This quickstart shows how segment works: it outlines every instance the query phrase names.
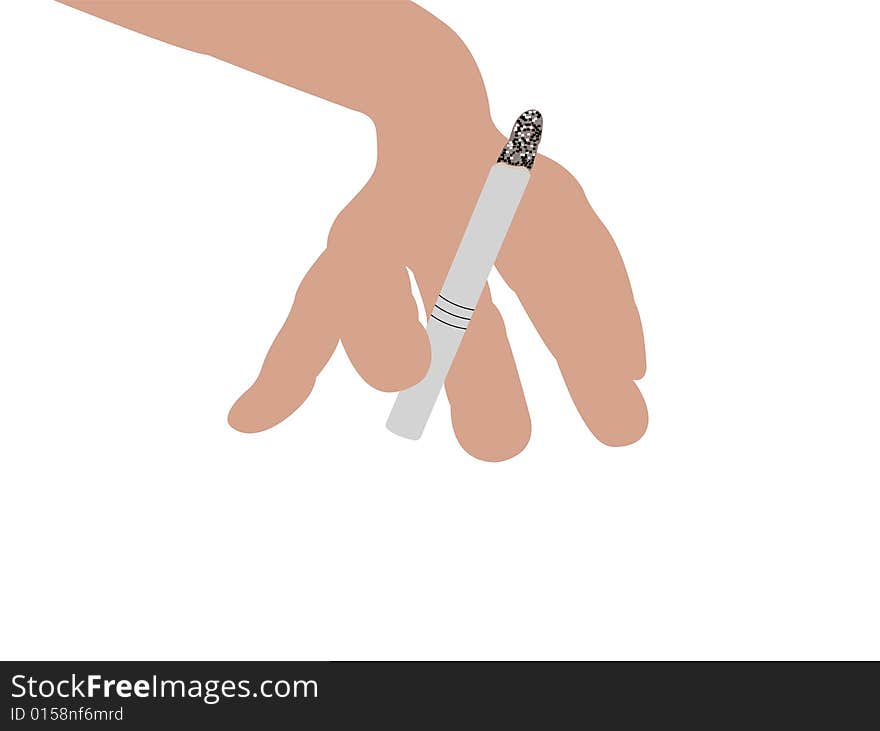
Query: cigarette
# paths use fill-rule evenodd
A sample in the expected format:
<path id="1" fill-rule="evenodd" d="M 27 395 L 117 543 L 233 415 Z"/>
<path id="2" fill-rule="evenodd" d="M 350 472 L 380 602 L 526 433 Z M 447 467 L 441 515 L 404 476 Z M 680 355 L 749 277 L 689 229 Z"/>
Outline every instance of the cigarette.
<path id="1" fill-rule="evenodd" d="M 389 431 L 406 438 L 418 440 L 421 436 L 476 307 L 530 177 L 542 131 L 543 122 L 541 114 L 534 109 L 521 114 L 496 163 L 491 168 L 438 297 L 427 321 L 427 328 L 431 349 L 431 361 L 427 374 L 421 382 L 399 393 L 386 424 Z"/>

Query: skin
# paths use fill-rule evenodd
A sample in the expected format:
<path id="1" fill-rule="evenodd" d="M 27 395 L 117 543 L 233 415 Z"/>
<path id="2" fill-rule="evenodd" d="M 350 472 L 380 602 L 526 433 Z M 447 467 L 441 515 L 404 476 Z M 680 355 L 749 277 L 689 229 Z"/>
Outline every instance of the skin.
<path id="1" fill-rule="evenodd" d="M 257 380 L 232 407 L 228 422 L 239 431 L 255 432 L 270 428 L 291 415 L 305 400 L 340 339 L 355 369 L 372 387 L 397 392 L 422 380 L 431 354 L 425 330 L 419 322 L 405 267 L 413 270 L 427 311 L 432 307 L 485 178 L 507 138 L 491 122 L 485 88 L 477 66 L 464 44 L 449 27 L 413 3 L 327 0 L 323 2 L 210 0 L 63 0 L 65 4 L 177 46 L 210 55 L 368 115 L 377 127 L 377 167 L 365 187 L 338 216 L 330 231 L 327 247 L 300 283 L 290 315 L 269 350 Z M 647 427 L 647 409 L 635 382 L 645 374 L 645 356 L 641 324 L 625 269 L 613 240 L 588 203 L 578 181 L 559 164 L 539 154 L 528 187 L 497 262 L 497 270 L 516 293 L 558 364 L 572 399 L 588 428 L 606 445 L 626 445 L 639 439 Z M 464 450 L 481 460 L 498 461 L 512 457 L 526 447 L 532 426 L 503 321 L 486 287 L 446 382 L 455 433 Z M 450 127 L 454 129 L 454 164 L 428 163 L 425 152 L 430 140 L 447 140 Z M 356 316 L 367 297 L 383 315 L 381 322 Z"/>

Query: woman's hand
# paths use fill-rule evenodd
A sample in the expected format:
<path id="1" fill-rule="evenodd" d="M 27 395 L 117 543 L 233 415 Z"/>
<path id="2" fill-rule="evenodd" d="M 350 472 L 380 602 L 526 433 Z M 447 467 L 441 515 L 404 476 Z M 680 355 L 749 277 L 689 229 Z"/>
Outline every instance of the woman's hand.
<path id="1" fill-rule="evenodd" d="M 431 357 L 426 332 L 418 321 L 405 266 L 414 272 L 427 312 L 432 308 L 486 175 L 506 140 L 497 130 L 461 154 L 467 165 L 414 154 L 406 168 L 386 169 L 381 159 L 373 178 L 341 214 L 331 230 L 327 248 L 303 280 L 288 319 L 269 352 L 257 381 L 235 404 L 228 419 L 235 428 L 248 432 L 266 429 L 286 418 L 302 404 L 340 338 L 354 367 L 367 382 L 380 390 L 397 391 L 421 381 Z M 645 365 L 641 327 L 622 262 L 611 237 L 590 208 L 578 183 L 564 168 L 540 155 L 496 266 L 518 296 L 557 361 L 576 406 L 593 433 L 606 444 L 626 444 L 639 439 L 647 424 L 646 407 L 633 381 L 643 376 Z M 512 457 L 526 445 L 530 435 L 530 419 L 504 325 L 487 287 L 445 383 L 455 432 L 464 449 L 478 458 L 495 461 Z"/>
<path id="2" fill-rule="evenodd" d="M 507 139 L 491 124 L 483 81 L 467 49 L 448 27 L 411 2 L 294 2 L 253 3 L 222 0 L 150 3 L 121 0 L 64 0 L 67 4 L 182 47 L 206 53 L 368 114 L 377 127 L 378 163 L 371 180 L 333 223 L 327 247 L 301 283 L 291 313 L 271 348 L 257 380 L 230 410 L 229 423 L 241 431 L 259 431 L 277 424 L 301 406 L 340 339 L 361 377 L 376 388 L 393 392 L 417 383 L 425 373 L 430 359 L 428 337 L 419 322 L 405 267 L 414 271 L 427 311 L 432 307 L 488 171 Z M 648 424 L 645 404 L 633 381 L 644 375 L 645 363 L 641 326 L 622 261 L 609 234 L 592 210 L 576 180 L 560 165 L 540 155 L 496 266 L 518 296 L 557 361 L 575 405 L 594 435 L 609 445 L 627 444 L 639 438 Z M 530 437 L 530 419 L 503 322 L 486 288 L 446 381 L 455 432 L 464 449 L 481 460 L 502 460 L 519 453 Z"/>

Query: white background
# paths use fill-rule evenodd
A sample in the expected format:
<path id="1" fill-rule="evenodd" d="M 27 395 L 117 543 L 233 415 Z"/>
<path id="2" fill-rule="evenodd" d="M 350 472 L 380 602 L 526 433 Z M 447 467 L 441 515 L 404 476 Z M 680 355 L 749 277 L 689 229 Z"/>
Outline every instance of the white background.
<path id="1" fill-rule="evenodd" d="M 305 407 L 283 425 L 260 435 L 240 435 L 225 424 L 228 407 L 251 382 L 307 268 L 322 249 L 329 224 L 370 175 L 375 157 L 374 131 L 368 118 L 212 59 L 172 47 L 45 0 L 5 0 L 0 7 L 2 90 L 0 193 L 2 587 L 0 651 L 5 659 L 676 658 L 880 658 L 878 567 L 878 247 L 880 243 L 876 9 L 869 2 L 427 2 L 426 6 L 459 32 L 481 66 L 499 128 L 533 105 L 546 114 L 544 152 L 571 168 L 620 245 L 645 326 L 649 372 L 642 383 L 652 423 L 640 444 L 615 450 L 594 441 L 571 404 L 556 367 L 513 295 L 494 277 L 492 288 L 505 316 L 533 418 L 533 437 L 525 453 L 503 464 L 479 463 L 457 447 L 444 401 L 419 443 L 397 439 L 382 427 L 394 397 L 363 385 L 339 348 Z"/>

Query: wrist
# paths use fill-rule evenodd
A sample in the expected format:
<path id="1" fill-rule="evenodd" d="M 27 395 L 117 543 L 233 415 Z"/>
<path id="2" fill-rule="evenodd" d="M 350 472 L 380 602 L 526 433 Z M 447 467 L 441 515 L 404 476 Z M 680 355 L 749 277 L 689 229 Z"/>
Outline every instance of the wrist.
<path id="1" fill-rule="evenodd" d="M 405 114 L 373 117 L 377 136 L 377 172 L 388 170 L 398 171 L 429 166 L 460 168 L 475 165 L 484 167 L 494 161 L 507 138 L 494 126 L 487 109 L 472 109 L 453 103 L 438 105 L 433 101 L 430 107 L 416 103 Z"/>

